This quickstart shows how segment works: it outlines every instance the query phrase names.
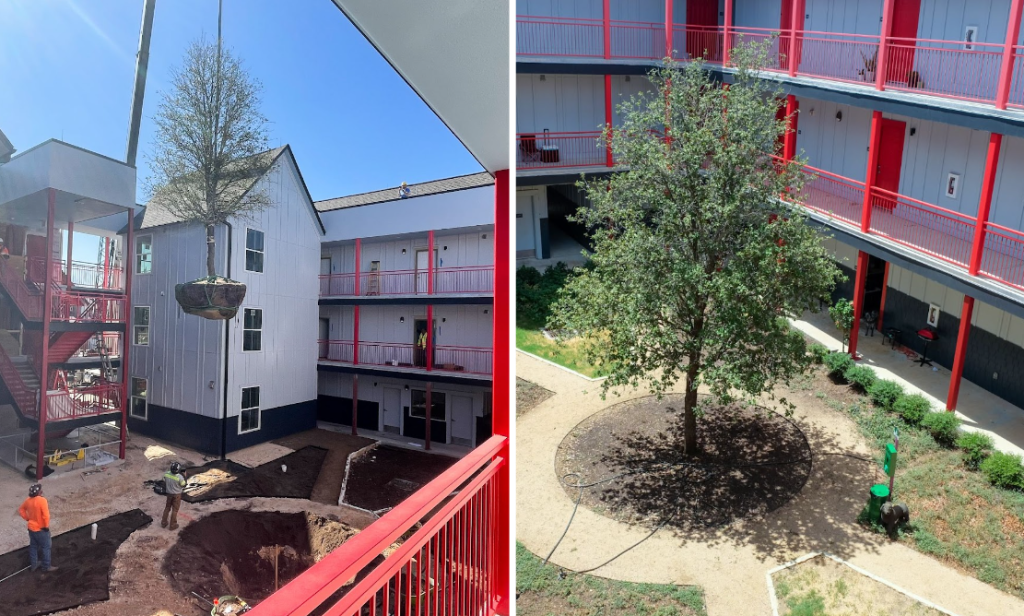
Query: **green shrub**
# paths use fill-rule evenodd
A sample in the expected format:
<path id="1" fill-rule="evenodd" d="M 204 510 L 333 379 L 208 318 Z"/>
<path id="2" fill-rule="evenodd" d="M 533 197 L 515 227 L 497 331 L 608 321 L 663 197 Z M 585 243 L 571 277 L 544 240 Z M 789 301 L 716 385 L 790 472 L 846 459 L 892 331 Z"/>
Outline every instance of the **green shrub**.
<path id="1" fill-rule="evenodd" d="M 1024 489 L 1024 468 L 1021 456 L 999 452 L 995 452 L 981 462 L 979 467 L 990 483 L 998 487 L 1010 489 Z"/>
<path id="2" fill-rule="evenodd" d="M 963 451 L 963 459 L 966 466 L 973 469 L 978 468 L 979 464 L 991 454 L 994 445 L 991 437 L 987 434 L 975 432 L 964 432 L 956 441 L 956 446 Z"/>
<path id="3" fill-rule="evenodd" d="M 517 269 L 516 274 L 516 314 L 517 326 L 535 330 L 545 326 L 551 312 L 551 306 L 557 297 L 559 291 L 565 284 L 570 275 L 571 271 L 565 263 L 559 262 L 542 273 L 535 268 L 524 266 Z"/>
<path id="4" fill-rule="evenodd" d="M 842 378 L 846 371 L 854 365 L 854 361 L 848 354 L 840 352 L 832 352 L 825 356 L 824 362 L 828 369 L 830 375 L 838 378 Z"/>
<path id="5" fill-rule="evenodd" d="M 860 365 L 853 365 L 844 372 L 844 378 L 852 384 L 857 386 L 863 391 L 868 391 L 871 386 L 877 381 L 877 376 L 873 369 L 868 366 Z"/>
<path id="6" fill-rule="evenodd" d="M 931 405 L 927 398 L 920 394 L 906 394 L 897 398 L 896 402 L 894 403 L 893 410 L 903 418 L 908 424 L 915 425 L 919 424 L 927 412 L 931 412 Z"/>
<path id="7" fill-rule="evenodd" d="M 901 385 L 893 381 L 885 380 L 876 380 L 867 391 L 873 403 L 886 411 L 890 411 L 894 410 L 895 403 L 900 396 L 904 395 L 904 391 Z"/>
<path id="8" fill-rule="evenodd" d="M 950 447 L 954 445 L 959 435 L 959 429 L 961 422 L 954 413 L 945 411 L 939 412 L 930 412 L 925 414 L 924 418 L 920 422 L 923 427 L 929 431 L 937 442 L 945 446 Z"/>
<path id="9" fill-rule="evenodd" d="M 826 356 L 830 353 L 827 347 L 818 343 L 814 343 L 808 346 L 808 350 L 812 358 L 813 363 L 818 364 L 823 364 Z"/>

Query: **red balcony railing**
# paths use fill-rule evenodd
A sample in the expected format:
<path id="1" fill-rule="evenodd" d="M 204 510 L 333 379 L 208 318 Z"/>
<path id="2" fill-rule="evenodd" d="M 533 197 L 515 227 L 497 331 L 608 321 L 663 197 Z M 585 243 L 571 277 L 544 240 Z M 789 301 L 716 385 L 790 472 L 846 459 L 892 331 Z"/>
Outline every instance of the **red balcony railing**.
<path id="1" fill-rule="evenodd" d="M 427 365 L 427 351 L 417 345 L 406 343 L 392 343 L 359 341 L 358 346 L 358 364 L 363 365 L 426 369 Z M 492 371 L 493 350 L 489 348 L 435 345 L 431 365 L 431 370 L 447 372 L 462 372 L 471 374 L 490 375 Z M 352 340 L 318 340 L 319 360 L 353 364 L 355 344 Z"/>
<path id="2" fill-rule="evenodd" d="M 253 609 L 251 616 L 307 616 L 315 612 L 333 616 L 494 615 L 499 602 L 510 592 L 501 574 L 503 563 L 499 562 L 501 526 L 508 523 L 501 508 L 503 484 L 498 473 L 508 463 L 500 454 L 507 439 L 494 435 L 428 484 Z M 398 540 L 402 544 L 378 565 L 372 563 Z M 354 583 L 338 601 L 331 598 L 354 579 Z"/>
<path id="3" fill-rule="evenodd" d="M 611 58 L 635 59 L 662 58 L 666 55 L 664 23 L 640 22 L 614 20 L 610 22 Z"/>
<path id="4" fill-rule="evenodd" d="M 966 269 L 970 258 L 972 237 L 976 218 L 875 187 L 872 190 L 872 210 L 870 224 L 871 232 L 926 253 Z"/>
<path id="5" fill-rule="evenodd" d="M 4 348 L 0 345 L 0 377 L 2 377 L 18 408 L 24 415 L 34 417 L 38 415 L 36 404 L 36 391 L 28 387 L 24 382 L 20 373 Z"/>
<path id="6" fill-rule="evenodd" d="M 394 271 L 364 272 L 359 275 L 359 296 L 411 295 L 427 295 L 429 290 L 429 273 L 424 270 L 398 270 Z M 484 293 L 493 293 L 493 265 L 450 267 L 434 269 L 433 294 Z M 355 296 L 355 273 L 340 273 L 320 276 L 320 296 Z"/>
<path id="7" fill-rule="evenodd" d="M 761 69 L 772 71 L 783 71 L 788 69 L 788 33 L 780 35 L 778 29 L 740 27 L 730 29 L 730 50 L 742 44 L 770 42 L 768 51 L 767 64 Z"/>
<path id="8" fill-rule="evenodd" d="M 107 323 L 124 323 L 127 303 L 125 296 L 121 296 L 91 293 L 65 292 L 53 293 L 51 314 L 52 320 L 70 322 Z"/>
<path id="9" fill-rule="evenodd" d="M 526 56 L 604 57 L 604 33 L 602 20 L 549 17 L 540 17 L 518 16 L 516 34 L 518 54 Z"/>
<path id="10" fill-rule="evenodd" d="M 877 54 L 880 37 L 876 36 L 807 31 L 803 32 L 799 45 L 799 58 L 797 74 L 845 82 L 864 83 L 874 86 L 876 78 Z"/>
<path id="11" fill-rule="evenodd" d="M 434 355 L 434 369 L 444 371 L 467 372 L 467 373 L 488 375 L 492 374 L 492 349 L 486 348 L 471 347 L 437 346 Z"/>
<path id="12" fill-rule="evenodd" d="M 952 98 L 989 102 L 994 102 L 1002 58 L 1002 45 L 986 43 L 973 43 L 969 45 L 961 41 L 948 41 L 924 39 L 891 39 L 888 51 L 888 68 L 885 80 L 886 87 L 903 90 L 916 91 Z"/>
<path id="13" fill-rule="evenodd" d="M 21 313 L 28 319 L 38 319 L 42 312 L 42 295 L 33 291 L 25 281 L 23 275 L 5 261 L 0 260 L 0 282 Z"/>
<path id="14" fill-rule="evenodd" d="M 796 198 L 808 208 L 853 225 L 860 226 L 864 195 L 864 183 L 805 165 L 802 170 L 808 177 L 802 191 Z"/>
<path id="15" fill-rule="evenodd" d="M 103 384 L 67 390 L 47 391 L 47 403 L 46 422 L 53 422 L 110 413 L 121 413 L 122 390 L 120 384 L 112 383 Z"/>
<path id="16" fill-rule="evenodd" d="M 699 57 L 710 63 L 722 63 L 724 34 L 723 29 L 716 26 L 698 26 L 674 24 L 673 29 L 673 58 L 681 60 L 691 60 Z"/>
<path id="17" fill-rule="evenodd" d="M 601 131 L 580 132 L 517 134 L 517 169 L 535 169 L 598 166 L 607 166 L 608 159 L 606 146 L 600 143 Z"/>
<path id="18" fill-rule="evenodd" d="M 1024 46 L 1014 46 L 1014 51 L 1010 90 L 1008 104 L 1015 107 L 1024 107 Z"/>
<path id="19" fill-rule="evenodd" d="M 1024 291 L 1024 233 L 993 223 L 986 223 L 985 228 L 985 238 L 980 271 L 980 275 L 999 281 Z"/>
<path id="20" fill-rule="evenodd" d="M 350 340 L 322 340 L 318 340 L 319 355 L 319 359 L 344 363 L 353 363 L 354 342 Z"/>

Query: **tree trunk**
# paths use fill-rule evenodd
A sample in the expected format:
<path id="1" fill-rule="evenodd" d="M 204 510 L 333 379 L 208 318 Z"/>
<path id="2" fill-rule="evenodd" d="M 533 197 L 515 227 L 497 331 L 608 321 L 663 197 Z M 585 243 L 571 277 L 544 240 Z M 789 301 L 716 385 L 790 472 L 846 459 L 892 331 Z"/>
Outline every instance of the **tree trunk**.
<path id="1" fill-rule="evenodd" d="M 696 455 L 698 446 L 697 442 L 695 409 L 698 401 L 698 396 L 696 380 L 699 369 L 699 365 L 695 361 L 691 361 L 687 370 L 686 387 L 686 391 L 684 401 L 684 416 L 683 420 L 684 436 L 684 454 L 689 455 Z"/>
<path id="2" fill-rule="evenodd" d="M 207 248 L 207 264 L 208 276 L 213 277 L 216 275 L 215 264 L 215 226 L 211 224 L 206 226 Z"/>

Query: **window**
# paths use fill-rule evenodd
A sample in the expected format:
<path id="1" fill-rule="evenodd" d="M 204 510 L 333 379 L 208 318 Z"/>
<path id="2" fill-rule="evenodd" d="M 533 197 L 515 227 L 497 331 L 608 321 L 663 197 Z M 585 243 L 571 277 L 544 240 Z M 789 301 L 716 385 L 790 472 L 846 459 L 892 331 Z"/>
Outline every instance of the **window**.
<path id="1" fill-rule="evenodd" d="M 137 237 L 135 243 L 135 274 L 149 274 L 152 270 L 152 237 L 151 235 Z"/>
<path id="2" fill-rule="evenodd" d="M 241 411 L 239 419 L 239 434 L 260 430 L 260 419 L 259 398 L 260 390 L 259 386 L 242 388 L 242 394 Z"/>
<path id="3" fill-rule="evenodd" d="M 442 422 L 446 421 L 446 394 L 435 391 L 431 393 L 431 421 L 437 421 Z M 426 391 L 413 389 L 411 392 L 411 403 L 410 416 L 425 419 L 426 415 Z"/>
<path id="4" fill-rule="evenodd" d="M 148 346 L 149 342 L 150 307 L 146 306 L 135 306 L 133 314 L 133 326 L 134 332 L 133 341 L 135 345 Z"/>
<path id="5" fill-rule="evenodd" d="M 262 348 L 262 309 L 250 308 L 246 308 L 243 312 L 243 351 L 260 351 Z"/>
<path id="6" fill-rule="evenodd" d="M 262 273 L 264 270 L 264 232 L 252 229 L 246 229 L 245 271 Z"/>
<path id="7" fill-rule="evenodd" d="M 130 414 L 133 417 L 145 420 L 148 418 L 147 407 L 148 379 L 135 377 L 131 378 L 131 391 Z"/>

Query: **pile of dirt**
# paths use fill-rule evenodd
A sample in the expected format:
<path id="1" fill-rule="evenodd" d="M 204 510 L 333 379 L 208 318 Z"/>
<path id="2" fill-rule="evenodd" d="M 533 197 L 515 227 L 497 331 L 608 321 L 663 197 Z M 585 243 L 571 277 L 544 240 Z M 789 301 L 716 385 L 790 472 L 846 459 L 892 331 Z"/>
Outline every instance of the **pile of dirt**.
<path id="1" fill-rule="evenodd" d="M 580 495 L 580 489 L 571 485 L 596 484 L 583 490 L 581 504 L 612 519 L 652 527 L 662 525 L 683 529 L 718 526 L 746 517 L 760 517 L 784 505 L 801 491 L 811 473 L 811 451 L 803 432 L 790 420 L 766 409 L 739 406 L 709 407 L 697 423 L 699 453 L 685 456 L 681 424 L 683 395 L 667 395 L 661 400 L 650 396 L 615 405 L 581 422 L 560 444 L 555 466 L 568 496 L 575 501 Z"/>
<path id="2" fill-rule="evenodd" d="M 46 614 L 108 599 L 111 564 L 120 545 L 136 530 L 152 522 L 152 518 L 138 508 L 97 521 L 98 532 L 96 541 L 91 540 L 91 524 L 55 536 L 52 540 L 52 565 L 59 569 L 44 575 L 38 572 L 24 571 L 0 584 L 0 616 L 30 616 Z M 0 556 L 0 580 L 29 565 L 28 547 L 24 547 Z"/>
<path id="3" fill-rule="evenodd" d="M 309 499 L 327 454 L 327 450 L 310 446 L 253 468 L 230 461 L 214 461 L 202 466 L 185 469 L 184 473 L 190 485 L 198 485 L 198 488 L 188 488 L 183 500 L 193 503 L 225 498 L 268 497 Z M 282 465 L 286 467 L 287 471 L 282 471 Z"/>
<path id="4" fill-rule="evenodd" d="M 341 488 L 344 482 L 348 457 L 353 453 L 376 442 L 372 439 L 321 429 L 314 429 L 291 435 L 274 441 L 274 443 L 295 450 L 299 450 L 307 446 L 314 446 L 326 449 L 328 453 L 323 463 L 318 477 L 310 495 L 312 501 L 337 506 Z"/>
<path id="5" fill-rule="evenodd" d="M 394 507 L 431 480 L 439 475 L 456 462 L 456 458 L 382 445 L 352 463 L 344 497 L 345 503 L 370 511 L 379 511 Z"/>
<path id="6" fill-rule="evenodd" d="M 207 598 L 234 593 L 252 604 L 261 601 L 274 592 L 274 561 L 268 555 L 276 545 L 285 548 L 278 558 L 279 585 L 283 586 L 353 536 L 359 531 L 345 524 L 308 513 L 256 512 L 229 510 L 212 514 L 182 529 L 178 542 L 168 551 L 162 569 L 174 589 L 184 595 L 194 592 Z"/>

